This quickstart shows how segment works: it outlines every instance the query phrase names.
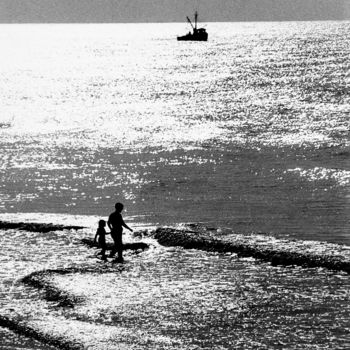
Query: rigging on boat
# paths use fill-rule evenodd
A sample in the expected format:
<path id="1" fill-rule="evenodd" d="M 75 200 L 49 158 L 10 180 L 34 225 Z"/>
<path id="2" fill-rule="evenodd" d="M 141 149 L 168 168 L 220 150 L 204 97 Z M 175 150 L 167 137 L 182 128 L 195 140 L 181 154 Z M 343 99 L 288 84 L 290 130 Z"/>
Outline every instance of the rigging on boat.
<path id="1" fill-rule="evenodd" d="M 178 42 L 179 41 L 207 41 L 208 39 L 208 33 L 207 33 L 205 28 L 197 28 L 198 18 L 198 14 L 196 10 L 195 15 L 195 25 L 193 25 L 189 17 L 186 17 L 192 28 L 192 34 L 190 31 L 187 35 L 177 37 Z"/>

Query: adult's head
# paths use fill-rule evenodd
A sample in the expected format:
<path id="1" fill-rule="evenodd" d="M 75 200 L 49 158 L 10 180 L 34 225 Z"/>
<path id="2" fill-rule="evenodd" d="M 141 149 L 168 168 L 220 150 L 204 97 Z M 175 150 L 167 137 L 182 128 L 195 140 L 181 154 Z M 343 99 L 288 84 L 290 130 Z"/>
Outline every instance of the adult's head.
<path id="1" fill-rule="evenodd" d="M 117 212 L 121 212 L 122 211 L 124 207 L 123 204 L 118 202 L 118 203 L 115 204 L 115 208 Z"/>

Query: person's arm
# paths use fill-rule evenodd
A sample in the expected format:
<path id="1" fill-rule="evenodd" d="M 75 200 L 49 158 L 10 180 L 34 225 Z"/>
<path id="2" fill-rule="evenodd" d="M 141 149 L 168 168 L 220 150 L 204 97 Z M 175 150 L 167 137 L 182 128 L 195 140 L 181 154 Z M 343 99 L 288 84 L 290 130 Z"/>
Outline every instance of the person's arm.
<path id="1" fill-rule="evenodd" d="M 126 228 L 132 232 L 134 231 L 124 222 L 123 218 L 121 218 L 121 220 L 122 226 Z"/>
<path id="2" fill-rule="evenodd" d="M 94 242 L 94 244 L 97 243 L 97 238 L 99 235 L 98 231 L 97 230 L 94 240 L 93 244 Z"/>
<path id="3" fill-rule="evenodd" d="M 111 220 L 111 214 L 108 219 L 107 224 L 110 230 L 111 231 L 112 231 Z"/>

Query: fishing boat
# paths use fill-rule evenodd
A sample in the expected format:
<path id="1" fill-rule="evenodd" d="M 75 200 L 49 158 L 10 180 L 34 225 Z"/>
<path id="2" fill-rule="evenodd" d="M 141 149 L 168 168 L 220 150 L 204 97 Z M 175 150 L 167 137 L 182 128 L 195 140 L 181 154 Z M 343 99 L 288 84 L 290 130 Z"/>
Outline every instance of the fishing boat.
<path id="1" fill-rule="evenodd" d="M 193 31 L 183 36 L 176 37 L 178 41 L 207 41 L 208 39 L 208 33 L 207 33 L 205 28 L 197 28 L 198 16 L 197 10 L 195 13 L 195 24 L 194 26 L 189 18 L 190 17 L 186 17 L 191 26 Z"/>

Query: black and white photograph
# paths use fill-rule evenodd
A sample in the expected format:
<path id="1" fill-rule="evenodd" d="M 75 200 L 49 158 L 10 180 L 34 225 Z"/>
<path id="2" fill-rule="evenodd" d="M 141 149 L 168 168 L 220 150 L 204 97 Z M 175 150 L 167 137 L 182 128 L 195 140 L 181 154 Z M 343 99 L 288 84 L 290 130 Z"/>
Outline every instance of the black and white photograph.
<path id="1" fill-rule="evenodd" d="M 350 0 L 0 0 L 0 350 L 350 350 Z"/>

